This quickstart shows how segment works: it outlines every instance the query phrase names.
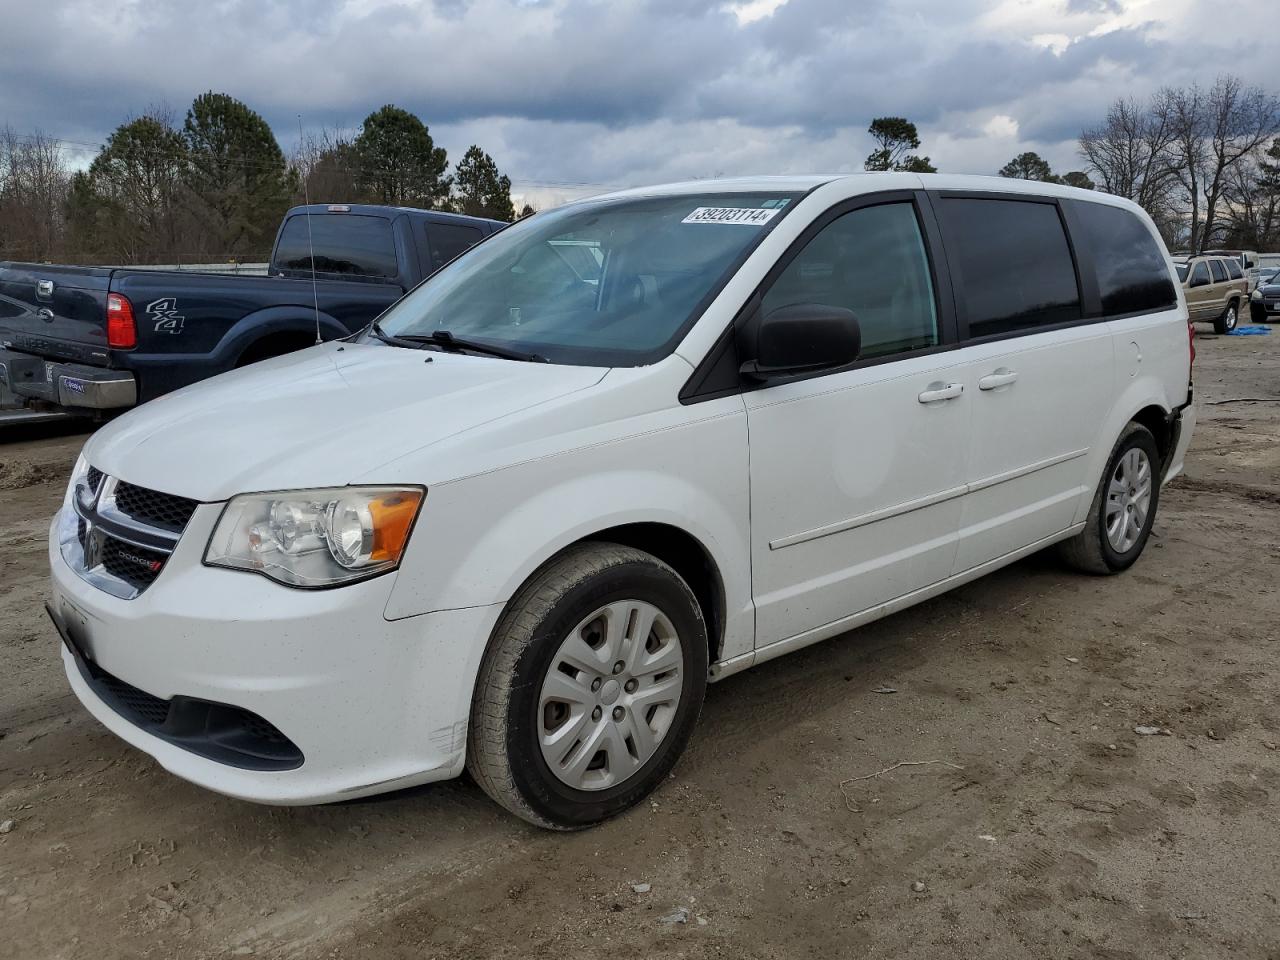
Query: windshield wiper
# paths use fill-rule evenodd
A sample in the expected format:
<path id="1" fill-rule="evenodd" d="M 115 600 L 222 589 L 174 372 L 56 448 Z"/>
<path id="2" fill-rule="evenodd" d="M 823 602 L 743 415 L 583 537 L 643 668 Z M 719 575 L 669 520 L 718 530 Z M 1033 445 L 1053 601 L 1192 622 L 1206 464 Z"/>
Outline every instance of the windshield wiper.
<path id="1" fill-rule="evenodd" d="M 369 326 L 369 331 L 374 338 L 389 345 L 410 349 L 427 349 L 427 344 L 416 340 L 399 337 L 386 333 L 376 318 Z"/>
<path id="2" fill-rule="evenodd" d="M 376 319 L 369 327 L 372 336 L 381 341 L 390 345 L 413 349 L 427 349 L 433 346 L 448 352 L 470 351 L 501 358 L 527 362 L 550 363 L 548 359 L 540 354 L 525 352 L 456 336 L 447 330 L 435 330 L 430 335 L 414 334 L 395 335 L 387 333 Z"/>
<path id="3" fill-rule="evenodd" d="M 438 329 L 427 335 L 415 334 L 400 335 L 394 338 L 417 345 L 434 345 L 451 352 L 471 351 L 501 358 L 520 361 L 546 363 L 551 361 L 539 354 L 520 351 L 475 340 L 459 337 L 447 330 Z"/>

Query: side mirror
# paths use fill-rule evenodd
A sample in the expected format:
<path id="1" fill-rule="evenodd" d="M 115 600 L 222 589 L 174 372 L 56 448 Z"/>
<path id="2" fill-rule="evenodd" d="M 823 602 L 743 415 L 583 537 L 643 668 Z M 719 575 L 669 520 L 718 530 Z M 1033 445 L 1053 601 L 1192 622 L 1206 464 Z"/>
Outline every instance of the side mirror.
<path id="1" fill-rule="evenodd" d="M 746 343 L 746 355 L 756 358 L 741 365 L 741 374 L 759 381 L 840 367 L 858 360 L 861 344 L 860 325 L 852 311 L 824 304 L 804 303 L 780 307 L 761 317 L 755 325 L 754 344 Z"/>

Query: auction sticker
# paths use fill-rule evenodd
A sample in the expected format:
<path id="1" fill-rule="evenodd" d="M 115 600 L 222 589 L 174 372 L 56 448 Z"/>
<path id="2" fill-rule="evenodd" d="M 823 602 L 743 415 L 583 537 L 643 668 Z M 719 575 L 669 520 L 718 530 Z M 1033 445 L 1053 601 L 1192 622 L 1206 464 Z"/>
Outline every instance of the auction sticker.
<path id="1" fill-rule="evenodd" d="M 780 209 L 718 207 L 699 207 L 686 216 L 681 222 L 687 223 L 736 224 L 756 226 L 766 224 L 779 213 Z"/>

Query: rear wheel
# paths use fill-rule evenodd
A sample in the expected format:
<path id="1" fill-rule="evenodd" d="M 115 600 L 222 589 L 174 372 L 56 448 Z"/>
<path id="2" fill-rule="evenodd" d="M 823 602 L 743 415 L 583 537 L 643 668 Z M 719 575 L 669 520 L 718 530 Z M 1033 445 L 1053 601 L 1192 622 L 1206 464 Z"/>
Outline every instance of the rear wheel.
<path id="1" fill-rule="evenodd" d="M 1237 304 L 1233 301 L 1227 308 L 1221 316 L 1214 321 L 1214 326 L 1215 332 L 1221 335 L 1229 333 L 1236 328 L 1238 321 L 1238 311 Z"/>
<path id="2" fill-rule="evenodd" d="M 708 646 L 705 626 L 697 601 L 684 580 L 670 567 L 640 550 L 594 542 L 571 549 L 538 572 L 517 594 L 497 627 L 478 678 L 468 740 L 468 770 L 491 798 L 526 821 L 552 829 L 580 829 L 618 814 L 643 799 L 667 776 L 689 739 L 702 705 L 707 673 Z"/>
<path id="3" fill-rule="evenodd" d="M 1123 571 L 1133 564 L 1141 554 L 1150 535 L 1159 501 L 1161 460 L 1155 438 L 1145 426 L 1131 422 L 1115 445 L 1106 470 L 1094 497 L 1084 530 L 1060 545 L 1060 553 L 1069 564 L 1085 572 L 1105 575 Z"/>

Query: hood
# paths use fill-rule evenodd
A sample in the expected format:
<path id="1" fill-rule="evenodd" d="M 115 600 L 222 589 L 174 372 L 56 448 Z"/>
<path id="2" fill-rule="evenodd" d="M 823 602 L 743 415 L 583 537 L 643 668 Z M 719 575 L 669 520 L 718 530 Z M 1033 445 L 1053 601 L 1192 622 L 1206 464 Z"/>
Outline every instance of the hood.
<path id="1" fill-rule="evenodd" d="M 207 502 L 223 500 L 243 492 L 344 485 L 387 462 L 467 430 L 601 382 L 607 369 L 523 362 L 369 344 L 331 343 L 246 367 L 170 394 L 130 411 L 93 435 L 84 451 L 92 466 L 135 484 Z"/>

